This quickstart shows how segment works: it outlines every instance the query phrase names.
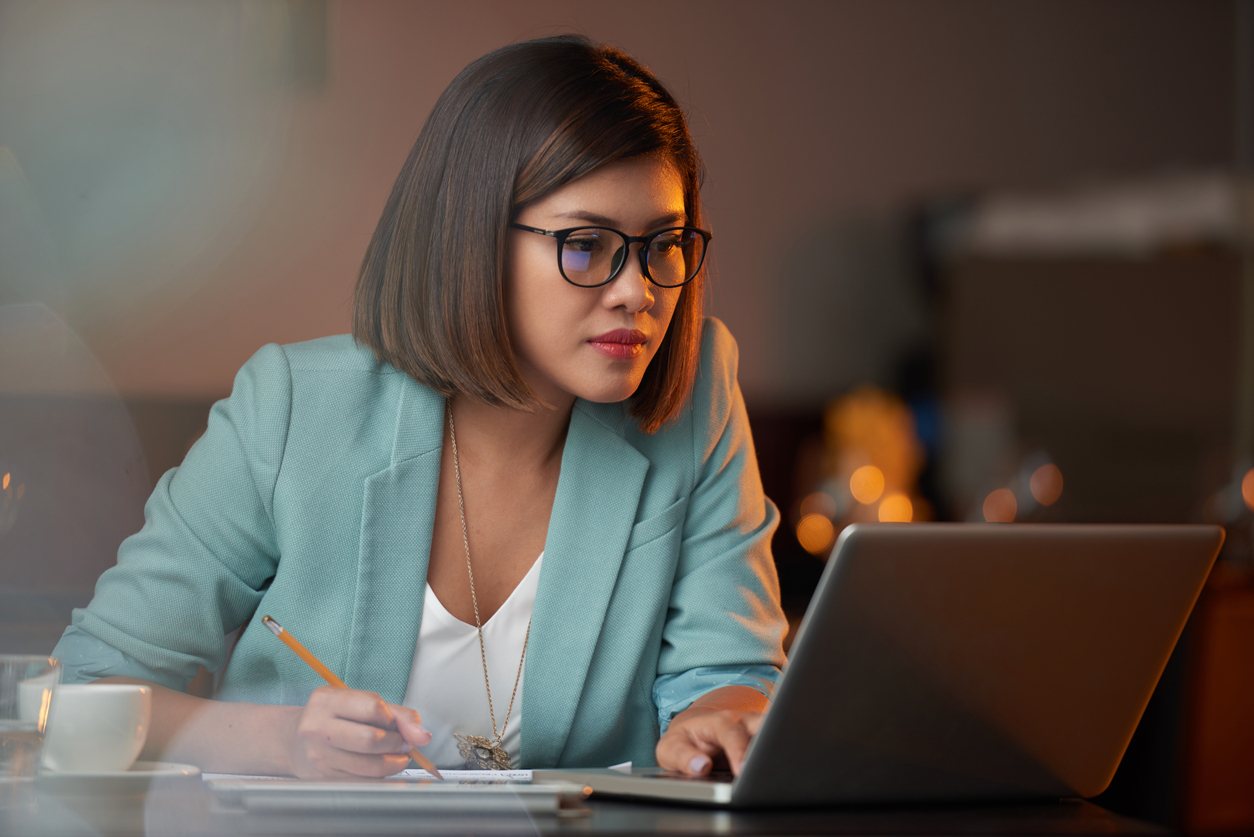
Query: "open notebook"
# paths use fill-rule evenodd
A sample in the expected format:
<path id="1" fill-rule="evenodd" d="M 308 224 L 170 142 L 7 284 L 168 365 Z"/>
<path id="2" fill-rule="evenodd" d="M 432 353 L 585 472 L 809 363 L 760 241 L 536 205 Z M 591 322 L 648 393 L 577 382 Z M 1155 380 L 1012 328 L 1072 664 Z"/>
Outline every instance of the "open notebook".
<path id="1" fill-rule="evenodd" d="M 651 771 L 535 771 L 536 780 L 556 779 L 589 785 L 594 792 L 737 806 L 781 806 L 887 802 L 1007 799 L 1097 795 L 1108 785 L 1223 542 L 1223 529 L 1211 526 L 1137 526 L 914 524 L 849 526 L 840 536 L 807 610 L 771 708 L 736 781 L 691 780 Z"/>

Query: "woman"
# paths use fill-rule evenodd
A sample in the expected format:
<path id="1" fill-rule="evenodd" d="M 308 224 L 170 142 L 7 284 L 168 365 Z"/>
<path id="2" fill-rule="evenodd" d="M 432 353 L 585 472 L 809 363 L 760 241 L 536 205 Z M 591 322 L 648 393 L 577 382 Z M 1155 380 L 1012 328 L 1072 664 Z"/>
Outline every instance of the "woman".
<path id="1" fill-rule="evenodd" d="M 205 435 L 153 491 L 142 530 L 128 540 L 55 650 L 75 679 L 131 679 L 156 684 L 148 754 L 223 771 L 325 776 L 384 776 L 403 769 L 415 744 L 440 766 L 602 766 L 626 760 L 702 775 L 721 759 L 737 770 L 781 666 L 784 628 L 769 541 L 779 516 L 763 494 L 738 384 L 734 343 L 719 322 L 701 318 L 707 233 L 701 230 L 698 159 L 681 110 L 656 78 L 629 56 L 575 36 L 508 45 L 467 66 L 439 99 L 399 176 L 363 262 L 351 335 L 262 349 L 241 369 L 230 397 L 214 406 Z M 331 691 L 261 625 L 265 614 L 277 618 L 353 688 Z M 183 692 L 200 667 L 220 674 L 214 700 Z"/>

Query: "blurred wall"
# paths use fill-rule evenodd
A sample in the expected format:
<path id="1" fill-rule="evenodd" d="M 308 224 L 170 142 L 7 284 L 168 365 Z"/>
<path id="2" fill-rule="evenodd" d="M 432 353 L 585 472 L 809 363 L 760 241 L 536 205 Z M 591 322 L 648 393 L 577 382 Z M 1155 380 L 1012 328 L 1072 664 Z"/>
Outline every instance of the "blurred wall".
<path id="1" fill-rule="evenodd" d="M 227 392 L 235 368 L 261 344 L 347 330 L 355 270 L 396 171 L 439 92 L 465 63 L 504 42 L 572 30 L 618 44 L 652 66 L 686 106 L 709 169 L 706 192 L 716 242 L 711 310 L 728 321 L 742 343 L 742 381 L 752 401 L 811 404 L 852 383 L 885 378 L 898 353 L 925 325 L 925 314 L 903 259 L 897 210 L 922 196 L 1231 162 L 1234 130 L 1233 3 L 981 1 L 923 2 L 609 2 L 470 0 L 459 2 L 35 2 L 0 0 L 0 147 L 0 222 L 0 302 L 44 300 L 82 337 L 126 396 L 211 397 Z"/>

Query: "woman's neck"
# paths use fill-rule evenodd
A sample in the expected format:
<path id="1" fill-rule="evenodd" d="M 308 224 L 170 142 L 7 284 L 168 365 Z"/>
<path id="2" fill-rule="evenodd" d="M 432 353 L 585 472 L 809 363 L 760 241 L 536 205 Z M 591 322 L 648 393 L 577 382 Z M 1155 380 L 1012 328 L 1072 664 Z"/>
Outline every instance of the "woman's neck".
<path id="1" fill-rule="evenodd" d="M 531 412 L 487 404 L 472 398 L 457 395 L 451 402 L 460 455 L 463 461 L 477 464 L 481 467 L 491 464 L 498 467 L 519 468 L 534 470 L 559 464 L 574 401 L 573 397 L 555 408 L 543 407 Z"/>

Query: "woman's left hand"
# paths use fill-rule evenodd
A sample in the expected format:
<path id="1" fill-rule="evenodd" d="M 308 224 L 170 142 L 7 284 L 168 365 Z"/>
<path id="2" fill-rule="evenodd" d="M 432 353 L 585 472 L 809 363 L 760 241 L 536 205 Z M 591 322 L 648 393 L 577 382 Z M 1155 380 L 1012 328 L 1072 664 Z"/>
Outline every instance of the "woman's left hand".
<path id="1" fill-rule="evenodd" d="M 764 713 L 770 701 L 757 690 L 744 686 L 728 686 L 703 695 L 687 709 L 675 716 L 657 745 L 656 756 L 660 767 L 691 776 L 705 776 L 717 764 L 727 764 L 735 775 L 739 773 L 750 741 L 760 727 Z"/>

